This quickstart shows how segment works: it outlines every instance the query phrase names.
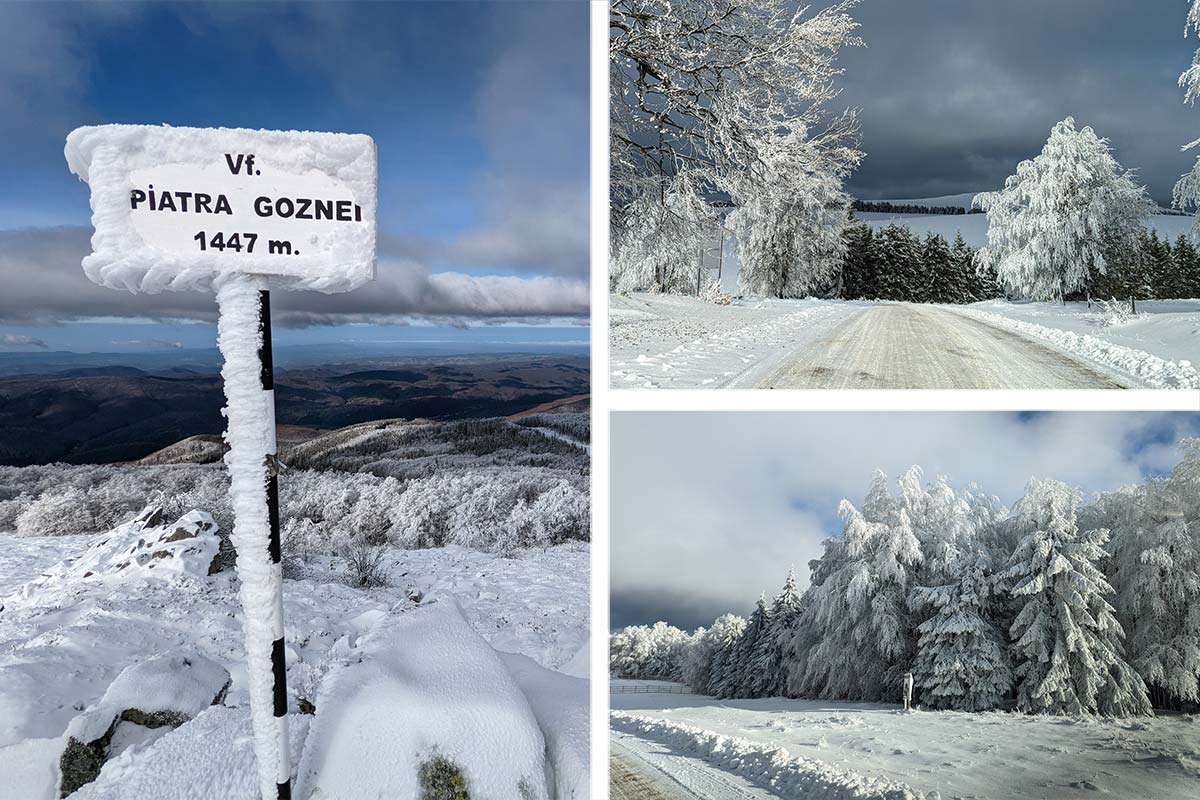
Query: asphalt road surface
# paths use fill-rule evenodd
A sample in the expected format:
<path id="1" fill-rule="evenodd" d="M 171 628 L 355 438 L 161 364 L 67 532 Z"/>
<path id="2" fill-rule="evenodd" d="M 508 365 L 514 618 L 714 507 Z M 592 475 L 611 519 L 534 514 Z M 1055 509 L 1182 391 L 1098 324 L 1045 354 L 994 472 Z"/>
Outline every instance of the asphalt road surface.
<path id="1" fill-rule="evenodd" d="M 800 348 L 759 384 L 759 388 L 806 389 L 1097 389 L 1126 388 L 1118 380 L 1059 351 L 1009 331 L 935 307 L 904 304 L 876 305 L 842 322 L 824 336 Z"/>

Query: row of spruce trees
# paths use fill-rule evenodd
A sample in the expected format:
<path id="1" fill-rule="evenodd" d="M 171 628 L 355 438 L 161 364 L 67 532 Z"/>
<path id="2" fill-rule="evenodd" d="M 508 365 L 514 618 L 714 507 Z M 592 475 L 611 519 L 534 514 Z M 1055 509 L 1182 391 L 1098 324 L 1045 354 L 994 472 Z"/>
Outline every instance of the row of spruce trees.
<path id="1" fill-rule="evenodd" d="M 832 294 L 841 299 L 862 299 L 930 303 L 965 304 L 1006 296 L 993 270 L 978 270 L 974 251 L 958 233 L 952 243 L 936 232 L 921 238 L 904 225 L 891 224 L 876 231 L 864 223 L 848 227 L 845 234 L 847 249 L 842 265 L 840 283 Z M 1068 299 L 1114 299 L 1134 303 L 1138 300 L 1200 298 L 1200 252 L 1187 236 L 1181 234 L 1173 244 L 1153 230 L 1142 233 L 1137 248 L 1111 253 L 1104 271 L 1092 269 L 1090 286 Z"/>
<path id="2" fill-rule="evenodd" d="M 810 562 L 810 586 L 801 593 L 792 574 L 772 603 L 762 597 L 748 618 L 728 613 L 690 634 L 662 623 L 619 630 L 611 639 L 610 666 L 617 677 L 660 678 L 685 682 L 699 693 L 728 698 L 790 697 L 897 702 L 904 673 L 914 673 L 917 702 L 924 707 L 973 711 L 1012 708 L 1031 713 L 1131 716 L 1149 714 L 1153 706 L 1189 710 L 1200 701 L 1200 440 L 1184 440 L 1182 461 L 1169 476 L 1126 487 L 1085 504 L 1080 492 L 1056 480 L 1031 480 L 1022 498 L 1010 508 L 972 486 L 957 489 L 940 477 L 927 484 L 915 466 L 900 477 L 895 495 L 878 471 L 861 506 L 842 501 L 843 532 L 824 541 L 822 555 Z"/>
<path id="3" fill-rule="evenodd" d="M 887 300 L 926 303 L 964 304 L 1003 297 L 1003 292 L 993 273 L 980 274 L 974 264 L 974 252 L 958 233 L 951 245 L 939 234 L 928 234 L 922 241 L 905 226 L 892 224 L 877 231 L 866 225 L 850 226 L 845 235 L 847 249 L 842 268 L 840 294 L 841 299 Z"/>

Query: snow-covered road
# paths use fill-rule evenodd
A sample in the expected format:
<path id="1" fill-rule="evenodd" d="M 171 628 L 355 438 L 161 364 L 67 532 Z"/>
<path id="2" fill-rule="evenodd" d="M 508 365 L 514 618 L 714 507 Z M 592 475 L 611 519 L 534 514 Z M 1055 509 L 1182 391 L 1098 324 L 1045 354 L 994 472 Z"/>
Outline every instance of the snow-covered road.
<path id="1" fill-rule="evenodd" d="M 769 388 L 818 389 L 1070 389 L 1133 388 L 1198 389 L 1200 385 L 1200 301 L 1149 301 L 1139 304 L 1140 316 L 1116 326 L 1106 323 L 1102 309 L 1081 304 L 991 302 L 962 306 L 857 301 L 744 298 L 722 307 L 690 296 L 641 294 L 610 296 L 610 357 L 612 386 L 616 389 L 726 389 Z"/>
<path id="2" fill-rule="evenodd" d="M 840 323 L 825 335 L 800 347 L 785 363 L 758 385 L 762 388 L 805 389 L 1076 389 L 1123 388 L 1128 384 L 1065 353 L 1011 331 L 934 306 L 906 304 L 883 304 L 869 307 Z"/>
<path id="3" fill-rule="evenodd" d="M 696 758 L 675 753 L 663 745 L 614 731 L 610 739 L 610 800 L 770 800 L 773 796 L 738 776 L 715 768 Z"/>

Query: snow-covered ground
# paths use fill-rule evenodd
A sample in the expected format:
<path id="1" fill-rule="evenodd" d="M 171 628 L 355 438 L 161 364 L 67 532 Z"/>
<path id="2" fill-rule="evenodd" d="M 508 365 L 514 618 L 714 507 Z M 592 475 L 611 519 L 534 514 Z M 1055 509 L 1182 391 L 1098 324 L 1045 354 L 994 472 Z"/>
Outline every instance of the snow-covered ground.
<path id="1" fill-rule="evenodd" d="M 929 798 L 1091 798 L 1099 796 L 1164 800 L 1195 798 L 1200 779 L 1200 716 L 1167 714 L 1156 718 L 1114 719 L 1027 716 L 1001 712 L 902 711 L 891 705 L 782 699 L 720 700 L 702 695 L 613 693 L 610 697 L 620 741 L 628 747 L 628 736 L 659 745 L 675 758 L 688 757 L 711 769 L 738 748 L 783 748 L 791 759 L 816 761 L 845 772 L 905 785 Z M 713 757 L 713 737 L 727 737 Z M 741 760 L 734 772 L 746 773 Z M 708 741 L 707 746 L 686 743 Z"/>
<path id="2" fill-rule="evenodd" d="M 108 574 L 60 581 L 71 572 L 55 567 L 61 560 L 78 557 L 95 537 L 20 537 L 0 533 L 0 773 L 0 797 L 36 800 L 53 796 L 54 766 L 67 725 L 84 709 L 96 704 L 122 668 L 161 652 L 187 646 L 224 666 L 234 679 L 223 708 L 215 708 L 152 743 L 135 744 L 108 765 L 92 790 L 98 797 L 121 796 L 122 779 L 135 785 L 138 764 L 172 764 L 169 753 L 187 752 L 188 774 L 202 796 L 226 800 L 256 797 L 256 776 L 227 773 L 253 766 L 242 632 L 235 577 L 228 572 L 202 577 L 184 574 L 159 577 Z M 587 668 L 589 551 L 586 544 L 569 544 L 503 558 L 454 546 L 424 550 L 387 549 L 385 567 L 389 585 L 374 589 L 352 588 L 342 580 L 344 565 L 338 558 L 313 557 L 302 580 L 285 580 L 284 592 L 289 689 L 300 697 L 313 698 L 325 675 L 356 659 L 359 641 L 390 614 L 419 596 L 437 596 L 456 600 L 471 628 L 495 650 L 526 656 L 541 667 L 585 677 Z M 518 678 L 523 691 L 542 684 L 562 704 L 561 687 Z M 307 720 L 296 715 L 293 735 L 303 737 Z M 229 764 L 208 760 L 227 756 L 234 760 Z M 562 732 L 550 732 L 546 741 L 562 736 Z"/>
<path id="3" fill-rule="evenodd" d="M 1119 326 L 1104 325 L 1099 310 L 1076 304 L 986 302 L 967 307 L 812 300 L 742 300 L 723 307 L 692 297 L 640 294 L 610 296 L 611 379 L 613 388 L 996 388 L 1019 389 L 1072 388 L 1200 388 L 1200 300 L 1150 301 L 1139 304 L 1139 317 Z"/>
<path id="4" fill-rule="evenodd" d="M 610 295 L 610 357 L 613 388 L 751 388 L 774 370 L 791 351 L 805 342 L 812 342 L 863 307 L 864 303 L 809 300 L 748 300 L 721 307 L 689 296 L 640 294 Z"/>

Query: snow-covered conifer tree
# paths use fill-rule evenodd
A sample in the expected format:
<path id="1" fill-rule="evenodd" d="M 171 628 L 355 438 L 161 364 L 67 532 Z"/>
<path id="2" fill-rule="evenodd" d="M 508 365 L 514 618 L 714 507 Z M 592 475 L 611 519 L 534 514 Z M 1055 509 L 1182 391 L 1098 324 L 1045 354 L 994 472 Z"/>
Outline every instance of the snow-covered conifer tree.
<path id="1" fill-rule="evenodd" d="M 870 299 L 873 295 L 875 253 L 873 248 L 874 236 L 872 229 L 868 225 L 851 225 L 845 230 L 846 250 L 842 268 L 842 287 L 841 298 L 846 299 Z"/>
<path id="2" fill-rule="evenodd" d="M 734 614 L 725 614 L 716 619 L 706 634 L 711 643 L 711 663 L 709 679 L 703 693 L 718 697 L 730 696 L 728 692 L 736 683 L 736 661 L 734 655 L 736 645 L 746 626 L 746 619 Z"/>
<path id="3" fill-rule="evenodd" d="M 1014 509 L 1013 526 L 1021 537 L 1009 560 L 1005 574 L 1018 609 L 1010 631 L 1018 707 L 1026 712 L 1060 714 L 1100 713 L 1105 715 L 1124 716 L 1150 713 L 1150 705 L 1143 679 L 1124 661 L 1124 633 L 1107 598 L 1114 592 L 1098 566 L 1106 556 L 1107 530 L 1080 531 L 1077 522 L 1078 493 L 1061 482 L 1033 480 Z"/>
<path id="4" fill-rule="evenodd" d="M 907 607 L 910 577 L 923 558 L 904 504 L 888 493 L 884 473 L 877 471 L 861 512 L 844 499 L 838 509 L 846 523 L 842 535 L 825 541 L 825 555 L 809 564 L 813 570 L 809 601 L 791 646 L 792 662 L 789 666 L 788 690 L 798 695 L 848 699 L 878 699 L 894 693 L 902 674 L 910 669 L 915 641 Z"/>
<path id="5" fill-rule="evenodd" d="M 916 293 L 908 299 L 918 302 L 957 303 L 961 302 L 965 287 L 959 285 L 959 277 L 953 268 L 949 244 L 940 234 L 933 233 L 928 235 L 922 247 L 920 262 L 920 279 L 916 287 Z"/>
<path id="6" fill-rule="evenodd" d="M 700 627 L 693 632 L 690 645 L 685 651 L 683 662 L 682 675 L 683 682 L 696 692 L 701 693 L 706 691 L 711 675 L 712 657 L 713 653 L 712 646 L 713 641 L 707 629 Z"/>
<path id="7" fill-rule="evenodd" d="M 1130 487 L 1103 497 L 1090 511 L 1090 517 L 1112 528 L 1109 577 L 1116 590 L 1115 605 L 1118 619 L 1127 633 L 1126 648 L 1128 659 L 1150 688 L 1157 704 L 1168 705 L 1184 702 L 1200 702 L 1200 515 L 1196 514 L 1200 488 L 1200 449 L 1194 442 L 1184 442 L 1184 459 L 1168 479 L 1155 479 L 1142 486 Z"/>
<path id="8" fill-rule="evenodd" d="M 980 268 L 993 268 L 1008 291 L 1022 297 L 1040 300 L 1060 300 L 1072 293 L 1087 289 L 1092 269 L 1103 275 L 1110 250 L 1131 246 L 1154 207 L 1146 191 L 1113 157 L 1107 140 L 1097 136 L 1089 126 L 1078 130 L 1072 117 L 1055 124 L 1039 156 L 1020 163 L 1001 191 L 976 195 L 975 201 L 988 215 L 988 244 L 976 254 Z"/>
<path id="9" fill-rule="evenodd" d="M 933 610 L 932 615 L 918 626 L 917 653 L 913 673 L 921 704 L 929 707 L 977 711 L 997 708 L 1013 686 L 1005 635 L 993 622 L 989 614 L 991 587 L 991 561 L 987 552 L 966 553 L 956 566 L 956 581 L 938 586 L 918 587 L 910 597 L 910 602 L 916 610 Z"/>
<path id="10" fill-rule="evenodd" d="M 761 595 L 734 647 L 730 663 L 726 682 L 719 688 L 719 697 L 753 697 L 750 686 L 752 678 L 751 665 L 753 656 L 757 650 L 761 639 L 766 635 L 769 621 L 765 598 Z"/>
<path id="11" fill-rule="evenodd" d="M 783 695 L 786 689 L 786 661 L 785 650 L 791 643 L 798 629 L 802 608 L 802 597 L 798 589 L 793 570 L 789 570 L 784 586 L 772 603 L 767 616 L 767 627 L 750 661 L 751 678 L 747 686 L 749 697 L 766 697 Z"/>

